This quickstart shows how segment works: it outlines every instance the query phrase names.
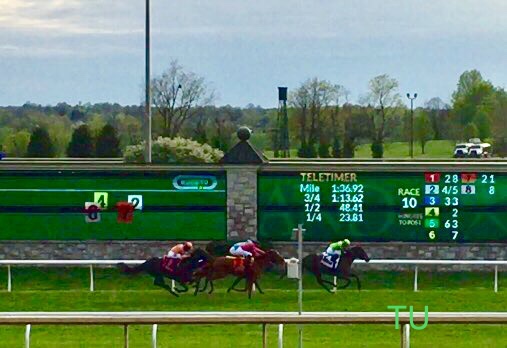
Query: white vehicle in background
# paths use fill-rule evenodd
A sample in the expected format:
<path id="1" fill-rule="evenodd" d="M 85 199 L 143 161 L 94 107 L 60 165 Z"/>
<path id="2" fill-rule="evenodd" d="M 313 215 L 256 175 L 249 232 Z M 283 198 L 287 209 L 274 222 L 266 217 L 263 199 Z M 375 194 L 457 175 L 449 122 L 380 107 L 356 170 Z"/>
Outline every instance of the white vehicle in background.
<path id="1" fill-rule="evenodd" d="M 454 158 L 464 158 L 468 157 L 473 158 L 485 158 L 490 156 L 491 148 L 491 144 L 487 143 L 483 143 L 480 139 L 476 138 L 472 138 L 466 143 L 462 143 L 456 144 L 454 151 Z"/>
<path id="2" fill-rule="evenodd" d="M 470 147 L 469 152 L 469 157 L 474 158 L 485 158 L 489 157 L 491 149 L 491 144 L 487 143 L 482 143 L 480 144 L 475 144 Z"/>
<path id="3" fill-rule="evenodd" d="M 456 144 L 454 151 L 454 158 L 464 158 L 468 157 L 470 148 L 475 144 L 471 143 L 458 143 L 460 144 Z"/>

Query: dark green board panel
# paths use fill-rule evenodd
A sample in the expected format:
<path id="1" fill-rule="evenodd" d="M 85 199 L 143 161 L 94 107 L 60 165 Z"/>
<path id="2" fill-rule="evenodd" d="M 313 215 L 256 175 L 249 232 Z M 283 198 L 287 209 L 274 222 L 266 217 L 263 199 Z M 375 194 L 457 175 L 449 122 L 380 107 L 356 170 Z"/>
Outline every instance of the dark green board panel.
<path id="1" fill-rule="evenodd" d="M 260 174 L 258 182 L 259 239 L 290 240 L 293 228 L 301 222 L 306 230 L 305 241 L 328 241 L 346 238 L 356 241 L 449 242 L 507 242 L 507 174 L 488 172 L 465 173 L 447 172 L 422 173 L 418 172 L 358 172 L 354 173 L 334 172 L 265 172 Z"/>
<path id="2" fill-rule="evenodd" d="M 65 170 L 59 171 L 11 171 L 0 171 L 0 193 L 2 198 L 0 205 L 0 222 L 3 227 L 0 233 L 0 240 L 197 240 L 207 240 L 224 239 L 226 235 L 226 181 L 224 172 L 168 172 L 86 171 Z M 114 206 L 121 201 L 128 201 L 129 195 L 142 195 L 142 208 L 135 210 L 133 222 L 129 224 L 117 222 L 117 211 Z M 97 202 L 101 192 L 107 193 L 107 205 L 100 213 L 100 222 L 86 222 L 85 202 Z"/>

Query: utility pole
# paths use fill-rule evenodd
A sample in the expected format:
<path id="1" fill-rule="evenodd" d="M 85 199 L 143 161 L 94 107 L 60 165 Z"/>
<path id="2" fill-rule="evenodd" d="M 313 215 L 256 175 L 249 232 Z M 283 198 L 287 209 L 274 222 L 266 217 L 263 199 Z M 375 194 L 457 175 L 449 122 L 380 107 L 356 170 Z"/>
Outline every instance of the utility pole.
<path id="1" fill-rule="evenodd" d="M 152 131 L 151 130 L 152 113 L 151 108 L 151 88 L 150 65 L 150 0 L 146 0 L 146 16 L 145 23 L 146 25 L 145 34 L 145 99 L 144 131 L 145 147 L 145 163 L 151 163 L 152 159 L 151 146 L 151 135 Z"/>
<path id="2" fill-rule="evenodd" d="M 414 95 L 412 98 L 410 93 L 407 93 L 407 97 L 410 101 L 411 105 L 411 110 L 410 129 L 410 142 L 409 157 L 414 158 L 413 148 L 414 142 L 414 119 L 413 106 L 413 102 L 417 97 L 417 93 L 414 93 Z"/>

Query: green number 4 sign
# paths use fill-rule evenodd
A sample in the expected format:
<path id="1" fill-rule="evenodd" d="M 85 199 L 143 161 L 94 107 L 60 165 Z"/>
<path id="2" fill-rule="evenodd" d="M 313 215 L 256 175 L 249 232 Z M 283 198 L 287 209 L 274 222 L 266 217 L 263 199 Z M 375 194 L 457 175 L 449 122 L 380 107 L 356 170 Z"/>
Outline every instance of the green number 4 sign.
<path id="1" fill-rule="evenodd" d="M 98 204 L 99 204 L 102 209 L 106 209 L 108 206 L 108 193 L 106 192 L 95 192 L 94 195 L 94 202 Z"/>

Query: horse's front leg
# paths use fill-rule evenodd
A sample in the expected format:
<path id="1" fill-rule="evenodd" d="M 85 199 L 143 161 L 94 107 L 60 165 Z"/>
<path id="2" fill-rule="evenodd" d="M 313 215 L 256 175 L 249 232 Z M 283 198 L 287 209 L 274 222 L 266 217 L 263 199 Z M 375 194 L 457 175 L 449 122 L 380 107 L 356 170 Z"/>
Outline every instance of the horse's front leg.
<path id="1" fill-rule="evenodd" d="M 214 290 L 214 288 L 213 281 L 209 279 L 207 279 L 207 285 L 209 282 L 210 288 L 210 289 L 208 293 L 209 294 L 211 294 Z"/>
<path id="2" fill-rule="evenodd" d="M 333 285 L 332 283 L 327 281 L 323 279 L 321 274 L 315 274 L 317 282 L 327 291 L 330 293 L 333 293 L 333 291 L 324 284 L 328 283 L 332 285 Z"/>
<path id="3" fill-rule="evenodd" d="M 166 284 L 165 283 L 163 276 L 156 276 L 154 280 L 154 285 L 161 287 L 168 291 L 173 295 L 177 297 L 179 297 L 179 295 L 172 290 L 172 287 Z"/>
<path id="4" fill-rule="evenodd" d="M 195 287 L 194 296 L 198 296 L 196 295 L 198 294 L 201 280 L 201 279 L 202 278 L 198 278 L 195 283 Z"/>
<path id="5" fill-rule="evenodd" d="M 256 279 L 254 282 L 254 283 L 256 287 L 256 290 L 258 290 L 260 294 L 264 294 L 264 293 L 261 288 Z"/>
<path id="6" fill-rule="evenodd" d="M 205 292 L 208 287 L 209 281 L 207 278 L 203 278 L 205 279 L 204 285 L 202 289 L 199 289 L 199 292 Z"/>
<path id="7" fill-rule="evenodd" d="M 361 290 L 361 283 L 359 278 L 356 274 L 350 273 L 350 276 L 356 279 L 357 283 L 357 289 L 360 290 Z"/>
<path id="8" fill-rule="evenodd" d="M 235 288 L 235 286 L 244 278 L 240 277 L 237 277 L 236 279 L 231 286 L 227 289 L 227 293 L 228 293 L 232 290 L 239 291 L 247 291 L 246 287 L 245 285 L 245 289 L 241 290 Z"/>
<path id="9" fill-rule="evenodd" d="M 236 289 L 235 287 L 243 278 L 237 278 L 233 284 L 227 291 L 228 292 L 230 292 L 232 290 L 239 292 L 244 292 L 248 291 L 248 285 L 249 284 L 245 283 L 245 287 L 242 289 Z M 256 290 L 258 290 L 260 294 L 264 294 L 264 292 L 261 288 L 259 284 L 256 279 L 253 284 L 255 284 Z"/>
<path id="10" fill-rule="evenodd" d="M 186 292 L 188 291 L 188 287 L 187 285 L 174 281 L 180 286 L 182 287 L 179 288 L 175 286 L 175 288 L 174 288 L 177 293 L 181 293 Z"/>
<path id="11" fill-rule="evenodd" d="M 251 299 L 252 292 L 253 288 L 253 284 L 256 282 L 251 279 L 247 278 L 246 277 L 247 283 L 247 288 L 248 298 Z"/>
<path id="12" fill-rule="evenodd" d="M 348 287 L 350 285 L 351 281 L 349 277 L 346 277 L 342 275 L 336 275 L 337 279 L 343 279 L 347 282 L 345 284 L 341 286 L 337 286 L 336 289 L 344 289 Z"/>

